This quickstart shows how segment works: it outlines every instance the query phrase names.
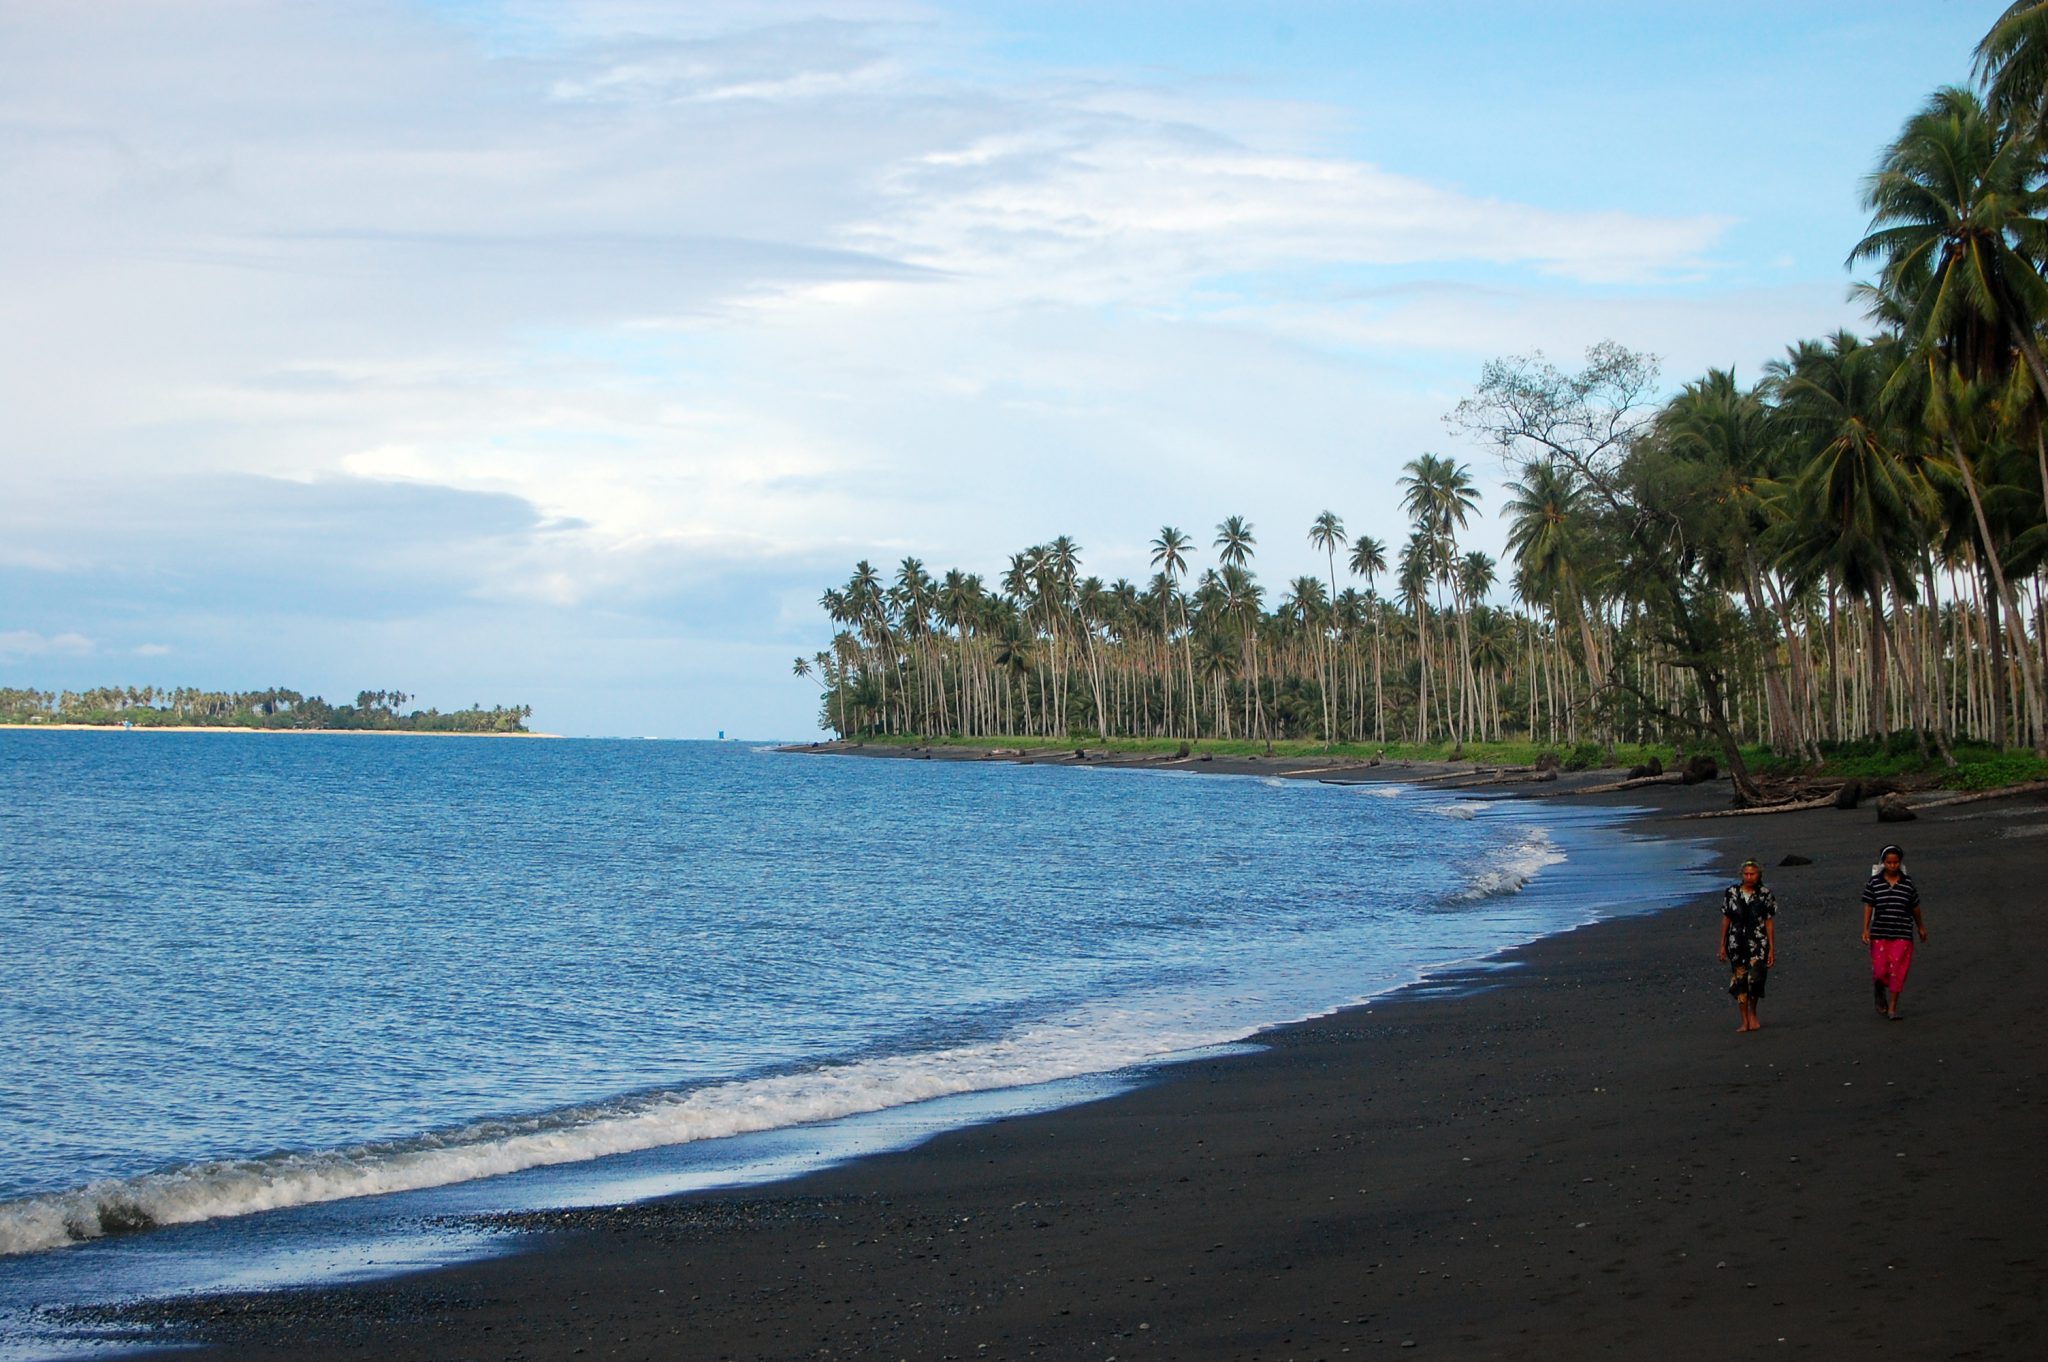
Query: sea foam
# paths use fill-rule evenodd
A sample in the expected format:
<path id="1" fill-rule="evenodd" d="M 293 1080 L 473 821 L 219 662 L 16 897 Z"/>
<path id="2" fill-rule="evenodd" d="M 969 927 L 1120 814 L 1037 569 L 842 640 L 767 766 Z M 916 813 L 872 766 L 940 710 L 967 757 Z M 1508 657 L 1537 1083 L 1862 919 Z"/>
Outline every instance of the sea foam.
<path id="1" fill-rule="evenodd" d="M 1118 1070 L 1172 1053 L 1239 1039 L 1244 1028 L 1203 1024 L 1169 1009 L 1141 1019 L 1124 1007 L 1108 1017 L 1083 1014 L 1026 1028 L 1010 1038 L 925 1053 L 892 1056 L 680 1091 L 657 1092 L 527 1117 L 486 1120 L 413 1138 L 244 1159 L 195 1162 L 130 1178 L 102 1180 L 76 1189 L 0 1203 L 0 1256 L 58 1248 L 114 1233 L 208 1220 L 340 1199 L 424 1189 L 546 1166 L 824 1121 L 957 1094 L 1030 1085 Z"/>
<path id="2" fill-rule="evenodd" d="M 1544 830 L 1533 829 L 1505 851 L 1499 859 L 1469 876 L 1461 899 L 1467 902 L 1517 892 L 1546 867 L 1563 862 L 1567 857 Z"/>

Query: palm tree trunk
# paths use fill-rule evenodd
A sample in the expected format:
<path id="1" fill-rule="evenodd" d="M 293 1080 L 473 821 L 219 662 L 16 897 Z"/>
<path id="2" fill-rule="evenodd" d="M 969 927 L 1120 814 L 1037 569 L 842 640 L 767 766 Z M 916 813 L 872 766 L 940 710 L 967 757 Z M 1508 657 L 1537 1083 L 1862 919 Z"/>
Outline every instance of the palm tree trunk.
<path id="1" fill-rule="evenodd" d="M 2028 639 L 2026 626 L 2003 570 L 2003 565 L 1991 532 L 1971 464 L 1958 443 L 1953 448 L 1962 474 L 1988 564 L 1992 572 L 2000 601 L 2005 608 L 2019 658 L 2029 713 L 2033 720 L 2034 751 L 2037 756 L 2048 758 L 2048 726 L 2038 722 L 2042 709 L 2039 675 Z"/>
<path id="2" fill-rule="evenodd" d="M 1429 742 L 1429 656 L 1427 630 L 1427 605 L 1418 598 L 1417 609 L 1417 648 L 1419 685 L 1417 708 L 1417 721 L 1418 727 L 1416 740 L 1420 745 Z"/>
<path id="3" fill-rule="evenodd" d="M 1375 604 L 1374 611 L 1373 652 L 1375 736 L 1376 742 L 1383 745 L 1385 741 L 1384 714 L 1382 635 L 1378 608 Z"/>
<path id="4" fill-rule="evenodd" d="M 1782 752 L 1792 745 L 1794 732 L 1791 705 L 1785 691 L 1785 677 L 1775 664 L 1775 657 L 1767 655 L 1759 643 L 1759 664 L 1769 710 L 1773 750 Z M 1761 599 L 1760 575 L 1753 552 L 1746 550 L 1744 555 L 1746 575 L 1744 585 L 1745 595 L 1753 619 L 1761 619 L 1764 615 Z"/>
<path id="5" fill-rule="evenodd" d="M 2031 329 L 2021 324 L 2016 317 L 2008 317 L 2008 325 L 2044 400 L 2048 403 L 2048 370 Z M 2037 424 L 2035 435 L 2037 458 L 2042 480 L 2043 513 L 2048 513 L 2048 439 Z"/>
<path id="6" fill-rule="evenodd" d="M 1869 631 L 1869 664 L 1870 684 L 1867 696 L 1867 714 L 1871 737 L 1882 746 L 1888 737 L 1889 729 L 1886 707 L 1888 676 L 1887 634 L 1883 627 L 1871 627 Z M 1865 594 L 1873 626 L 1881 626 L 1884 618 L 1884 609 L 1880 590 L 1873 585 Z"/>

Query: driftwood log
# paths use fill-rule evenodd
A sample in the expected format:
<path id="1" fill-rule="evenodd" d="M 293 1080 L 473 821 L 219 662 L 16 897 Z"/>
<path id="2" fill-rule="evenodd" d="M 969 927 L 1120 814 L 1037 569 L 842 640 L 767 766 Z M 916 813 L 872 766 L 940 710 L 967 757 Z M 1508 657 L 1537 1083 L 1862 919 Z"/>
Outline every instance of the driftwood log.
<path id="1" fill-rule="evenodd" d="M 2018 785 L 1989 790 L 1959 793 L 1914 803 L 1912 807 L 1922 810 L 1987 801 L 1994 799 L 2036 793 L 2048 792 L 2048 781 L 2034 781 Z"/>
<path id="2" fill-rule="evenodd" d="M 1753 805 L 1722 810 L 1713 810 L 1681 815 L 1689 819 L 1699 819 L 1762 815 L 1789 812 L 1826 807 L 1834 804 L 1834 796 L 1830 794 L 1817 798 L 1800 801 Z"/>
<path id="3" fill-rule="evenodd" d="M 1915 812 L 2009 797 L 2048 792 L 2048 781 L 2034 781 L 2003 788 L 1954 794 L 1926 800 L 1910 800 L 1906 806 Z M 1837 804 L 1836 794 L 1830 794 L 1812 798 L 1756 805 L 1740 808 L 1691 813 L 1682 817 L 1694 819 L 1771 814 L 1826 807 Z M 1907 799 L 1902 792 L 1894 797 Z"/>
<path id="4" fill-rule="evenodd" d="M 1553 782 L 1558 778 L 1556 769 L 1539 769 L 1531 767 L 1507 768 L 1499 773 L 1442 786 L 1447 789 L 1468 789 L 1504 785 Z"/>
<path id="5" fill-rule="evenodd" d="M 1434 784 L 1456 780 L 1466 780 L 1485 773 L 1487 769 L 1475 765 L 1472 770 L 1447 772 L 1434 775 L 1410 778 L 1404 778 L 1403 783 L 1414 785 Z"/>
<path id="6" fill-rule="evenodd" d="M 1683 772 L 1668 772 L 1661 775 L 1631 778 L 1609 783 L 1557 792 L 1561 795 L 1585 795 L 1618 792 L 1653 785 L 1682 784 L 1684 779 Z"/>

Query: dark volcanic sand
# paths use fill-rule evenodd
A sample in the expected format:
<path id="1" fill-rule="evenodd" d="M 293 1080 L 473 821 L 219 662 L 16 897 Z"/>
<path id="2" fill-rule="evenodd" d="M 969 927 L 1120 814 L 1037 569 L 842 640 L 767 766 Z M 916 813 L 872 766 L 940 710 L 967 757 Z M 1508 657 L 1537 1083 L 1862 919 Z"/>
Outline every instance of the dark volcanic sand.
<path id="1" fill-rule="evenodd" d="M 1718 903 L 1603 924 L 1511 953 L 1516 968 L 1467 987 L 1422 987 L 1383 1004 L 1269 1034 L 1263 1053 L 1176 1066 L 1136 1093 L 967 1131 L 762 1190 L 531 1219 L 541 1229 L 524 1255 L 359 1287 L 218 1297 L 142 1307 L 140 1317 L 208 1341 L 203 1358 L 1321 1358 L 1398 1353 L 1464 1358 L 2040 1358 L 2048 1355 L 2048 1040 L 2048 804 L 2037 796 L 1935 811 L 1900 829 L 1881 828 L 1867 809 L 1652 825 L 1774 863 L 1794 851 L 1815 864 L 1767 872 L 1784 909 L 1763 1032 L 1741 1036 L 1714 957 Z M 1905 842 L 1931 925 L 1896 1024 L 1878 1019 L 1871 1002 L 1856 892 L 1887 833 Z M 1724 788 L 1631 795 L 1675 810 L 1726 802 Z"/>

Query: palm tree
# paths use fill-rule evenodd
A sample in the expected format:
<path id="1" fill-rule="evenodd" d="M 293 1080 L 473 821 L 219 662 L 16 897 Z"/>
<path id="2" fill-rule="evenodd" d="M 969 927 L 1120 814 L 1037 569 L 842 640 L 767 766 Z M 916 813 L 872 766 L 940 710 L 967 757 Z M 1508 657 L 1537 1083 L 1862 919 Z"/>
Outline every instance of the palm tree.
<path id="1" fill-rule="evenodd" d="M 1063 671 L 1061 649 L 1063 626 L 1072 620 L 1076 612 L 1080 547 L 1069 536 L 1060 535 L 1044 548 L 1039 558 L 1039 594 L 1047 616 L 1052 642 L 1051 668 L 1056 700 L 1053 732 L 1062 737 L 1068 732 L 1067 675 L 1071 668 L 1071 648 L 1068 649 L 1067 669 Z"/>
<path id="2" fill-rule="evenodd" d="M 1220 613 L 1234 620 L 1242 640 L 1240 676 L 1245 688 L 1245 733 L 1248 738 L 1256 733 L 1268 736 L 1259 678 L 1257 638 L 1264 592 L 1240 562 L 1224 564 L 1218 578 Z"/>
<path id="3" fill-rule="evenodd" d="M 1510 518 L 1506 543 L 1524 577 L 1556 615 L 1567 616 L 1578 626 L 1588 676 L 1597 686 L 1606 673 L 1599 646 L 1591 628 L 1585 537 L 1586 504 L 1583 487 L 1571 471 L 1549 457 L 1524 464 L 1520 480 L 1506 484 L 1511 496 L 1505 508 Z"/>
<path id="4" fill-rule="evenodd" d="M 2048 313 L 2048 285 L 2034 264 L 2048 255 L 2048 219 L 2043 219 L 2043 177 L 2048 171 L 2036 142 L 1994 119 L 1973 91 L 1945 86 L 1905 126 L 1866 187 L 1866 202 L 1873 212 L 1871 227 L 1849 258 L 1880 261 L 1879 290 L 1903 306 L 1905 340 L 1928 369 L 1952 371 L 1956 379 L 1930 383 L 1930 420 L 1946 423 L 1945 402 L 1969 385 L 1995 389 L 2013 367 L 2015 354 L 2024 361 L 2044 401 L 2048 401 L 2048 373 L 2034 333 Z M 1968 491 L 2000 599 L 2016 641 L 2026 640 L 2026 624 L 1994 544 L 1970 449 L 1952 439 L 1949 448 Z M 2038 671 L 2029 663 L 2025 670 L 2031 709 L 2038 714 L 2043 704 Z M 2048 444 L 2036 444 L 2042 466 L 2044 504 L 2048 504 Z M 2048 757 L 2048 723 L 2036 727 L 2036 752 Z M 2027 17 L 2010 11 L 2001 24 Z"/>
<path id="5" fill-rule="evenodd" d="M 1336 548 L 1345 543 L 1343 522 L 1335 513 L 1326 509 L 1317 516 L 1308 533 L 1309 542 L 1314 546 L 1325 549 L 1329 563 L 1329 584 L 1330 598 L 1334 599 L 1338 590 L 1335 577 L 1334 556 Z"/>
<path id="6" fill-rule="evenodd" d="M 1491 590 L 1497 580 L 1497 563 L 1492 557 L 1481 551 L 1474 550 L 1467 553 L 1458 561 L 1459 582 L 1466 601 L 1477 603 Z"/>
<path id="7" fill-rule="evenodd" d="M 1240 516 L 1232 515 L 1219 525 L 1214 546 L 1218 551 L 1218 562 L 1225 567 L 1243 567 L 1252 558 L 1255 542 L 1252 525 Z"/>
<path id="8" fill-rule="evenodd" d="M 1218 525 L 1214 546 L 1218 551 L 1218 560 L 1223 569 L 1229 613 L 1238 617 L 1243 631 L 1244 647 L 1242 655 L 1250 705 L 1246 718 L 1247 737 L 1252 735 L 1252 721 L 1255 714 L 1259 733 L 1266 734 L 1263 700 L 1258 681 L 1257 624 L 1260 617 L 1259 604 L 1262 594 L 1250 577 L 1245 565 L 1252 559 L 1256 542 L 1252 525 L 1241 516 L 1233 515 Z"/>
<path id="9" fill-rule="evenodd" d="M 2015 409 L 2009 384 L 2003 390 L 1971 381 L 1954 369 L 1930 375 L 1938 394 L 1927 410 L 1927 426 L 1944 442 L 1949 465 L 1956 469 L 1969 514 L 1955 517 L 1974 527 L 1975 537 L 1968 547 L 1991 579 L 1985 614 L 1994 617 L 2003 606 L 2007 639 L 2002 642 L 1995 618 L 1985 620 L 1998 702 L 1994 709 L 1994 731 L 2003 739 L 2006 680 L 1999 659 L 2007 641 L 2018 662 L 2037 755 L 2048 757 L 2048 703 L 2044 703 L 2043 665 L 2029 639 L 2028 618 L 2021 608 L 2010 562 L 2024 575 L 2031 564 L 2037 571 L 2043 524 L 2039 520 L 2016 536 L 2013 529 L 2027 519 L 2013 514 L 2020 499 L 2013 495 L 2017 479 L 2000 478 L 2000 464 L 2014 453 Z M 2038 620 L 2033 637 L 2041 638 Z"/>
<path id="10" fill-rule="evenodd" d="M 1375 576 L 1387 570 L 1386 546 L 1383 542 L 1363 533 L 1354 541 L 1349 562 L 1350 572 L 1366 577 L 1368 592 L 1372 592 Z"/>
<path id="11" fill-rule="evenodd" d="M 1194 663 L 1185 596 L 1178 591 L 1177 582 L 1189 567 L 1188 552 L 1193 546 L 1193 541 L 1174 527 L 1166 525 L 1152 542 L 1152 564 L 1166 580 L 1169 588 L 1167 595 L 1178 602 L 1181 621 L 1181 635 L 1188 688 L 1190 715 L 1190 737 L 1199 737 L 1198 707 L 1195 701 Z M 1173 687 L 1169 676 L 1164 687 L 1166 728 L 1171 732 Z M 1162 613 L 1162 634 L 1171 637 L 1170 628 Z"/>
<path id="12" fill-rule="evenodd" d="M 821 694 L 833 695 L 838 689 L 829 669 L 830 655 L 822 651 L 809 658 L 799 656 L 794 659 L 792 672 L 797 678 L 813 678 L 821 688 Z M 842 737 L 844 737 L 843 696 L 839 696 L 842 705 L 840 721 L 837 727 Z"/>
<path id="13" fill-rule="evenodd" d="M 1403 490 L 1402 503 L 1414 519 L 1433 536 L 1444 539 L 1454 539 L 1456 530 L 1465 528 L 1477 502 L 1477 493 L 1471 480 L 1468 467 L 1445 457 L 1425 453 L 1405 464 L 1399 483 Z"/>
<path id="14" fill-rule="evenodd" d="M 1800 349 L 1781 373 L 1781 410 L 1789 428 L 1803 439 L 1806 459 L 1788 490 L 1792 506 L 1782 547 L 1793 582 L 1824 573 L 1867 604 L 1872 615 L 1872 682 L 1869 693 L 1868 729 L 1881 740 L 1886 732 L 1887 645 L 1892 641 L 1883 598 L 1888 590 L 1898 599 L 1911 600 L 1917 592 L 1911 576 L 1917 545 L 1925 535 L 1929 509 L 1920 488 L 1900 466 L 1882 399 L 1896 362 L 1888 347 L 1866 344 L 1847 333 L 1838 333 L 1827 345 Z"/>
<path id="15" fill-rule="evenodd" d="M 1482 697 L 1470 620 L 1482 606 L 1483 599 L 1497 581 L 1496 562 L 1489 555 L 1477 550 L 1466 553 L 1454 567 L 1454 591 L 1464 604 L 1459 623 L 1466 668 L 1472 697 L 1472 709 L 1469 722 L 1475 729 L 1482 721 Z"/>
<path id="16" fill-rule="evenodd" d="M 1219 628 L 1203 631 L 1197 665 L 1199 674 L 1207 680 L 1213 691 L 1212 702 L 1222 736 L 1227 739 L 1231 736 L 1229 712 L 1225 691 L 1226 682 L 1238 661 L 1229 635 Z"/>
<path id="17" fill-rule="evenodd" d="M 1326 672 L 1328 621 L 1330 613 L 1330 598 L 1325 595 L 1322 583 L 1310 574 L 1295 579 L 1290 585 L 1290 594 L 1278 605 L 1278 613 L 1298 624 L 1309 646 L 1320 692 L 1325 743 L 1335 740 L 1335 726 L 1332 699 L 1334 691 L 1334 663 L 1330 662 Z"/>
<path id="18" fill-rule="evenodd" d="M 1009 612 L 1002 621 L 995 639 L 991 660 L 1007 677 L 1010 691 L 1022 694 L 1025 711 L 1025 724 L 1028 730 L 1030 719 L 1030 689 L 1028 683 L 1037 666 L 1037 649 L 1036 642 L 1019 612 Z"/>
<path id="19" fill-rule="evenodd" d="M 1317 516 L 1308 533 L 1310 543 L 1325 550 L 1329 567 L 1329 600 L 1334 602 L 1338 594 L 1335 572 L 1334 557 L 1336 548 L 1345 543 L 1343 522 L 1333 511 L 1325 509 Z M 1330 660 L 1331 687 L 1324 698 L 1326 736 L 1333 741 L 1335 736 L 1335 664 L 1333 655 Z"/>
<path id="20" fill-rule="evenodd" d="M 1881 286 L 1907 306 L 1902 333 L 1923 354 L 1938 354 L 1974 379 L 2006 374 L 2017 350 L 2046 398 L 2048 376 L 2033 330 L 2048 313 L 2048 285 L 2033 263 L 2048 255 L 2048 219 L 2042 218 L 2044 165 L 2038 146 L 1995 121 L 1973 91 L 1945 86 L 1907 123 L 1866 186 L 1865 200 L 1874 215 L 1869 229 L 1850 254 L 1849 261 L 1877 260 Z"/>
<path id="21" fill-rule="evenodd" d="M 2030 133 L 2042 128 L 2044 110 L 2048 110 L 2048 3 L 2043 0 L 2017 0 L 2008 6 L 1976 48 L 1975 72 L 1986 84 L 1991 106 L 2001 120 Z"/>
<path id="22" fill-rule="evenodd" d="M 1379 612 L 1375 603 L 1374 582 L 1377 575 L 1387 570 L 1386 546 L 1384 542 L 1362 533 L 1353 544 L 1349 564 L 1351 573 L 1367 578 L 1367 598 L 1373 621 L 1375 720 L 1376 742 L 1385 742 L 1382 674 L 1382 635 L 1379 625 Z"/>
<path id="23" fill-rule="evenodd" d="M 1776 550 L 1786 530 L 1786 513 L 1779 493 L 1781 476 L 1789 476 L 1789 464 L 1808 453 L 1802 438 L 1789 435 L 1791 421 L 1767 402 L 1767 396 L 1783 394 L 1787 368 L 1773 364 L 1763 384 L 1745 390 L 1730 371 L 1712 370 L 1703 378 L 1687 385 L 1659 416 L 1658 431 L 1668 448 L 1683 461 L 1710 472 L 1717 500 L 1730 514 L 1714 517 L 1714 542 L 1702 545 L 1722 575 L 1738 581 L 1749 610 L 1759 669 L 1770 712 L 1772 741 L 1782 751 L 1802 751 L 1817 762 L 1818 750 L 1810 747 L 1800 709 L 1787 697 L 1765 603 L 1767 595 L 1786 638 L 1794 632 L 1782 596 L 1766 577 L 1763 559 L 1768 547 L 1774 567 L 1780 567 Z M 1789 651 L 1796 688 L 1800 675 L 1795 653 Z"/>
<path id="24" fill-rule="evenodd" d="M 1420 529 L 1430 537 L 1435 581 L 1449 581 L 1452 587 L 1461 647 L 1458 707 L 1445 707 L 1453 727 L 1454 752 L 1463 752 L 1462 729 L 1456 718 L 1475 699 L 1470 673 L 1469 642 L 1456 577 L 1451 568 L 1455 557 L 1456 531 L 1465 528 L 1478 499 L 1467 467 L 1442 456 L 1425 453 L 1408 462 L 1399 481 L 1403 489 L 1403 503 Z"/>
<path id="25" fill-rule="evenodd" d="M 1420 664 L 1417 693 L 1416 740 L 1420 744 L 1429 741 L 1429 687 L 1430 671 L 1427 617 L 1429 609 L 1428 586 L 1436 577 L 1437 540 L 1419 523 L 1412 532 L 1399 557 L 1397 576 L 1400 597 L 1407 603 L 1415 616 L 1417 653 Z"/>

